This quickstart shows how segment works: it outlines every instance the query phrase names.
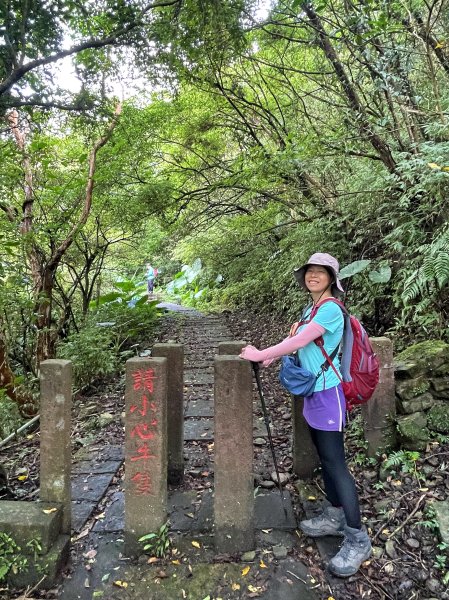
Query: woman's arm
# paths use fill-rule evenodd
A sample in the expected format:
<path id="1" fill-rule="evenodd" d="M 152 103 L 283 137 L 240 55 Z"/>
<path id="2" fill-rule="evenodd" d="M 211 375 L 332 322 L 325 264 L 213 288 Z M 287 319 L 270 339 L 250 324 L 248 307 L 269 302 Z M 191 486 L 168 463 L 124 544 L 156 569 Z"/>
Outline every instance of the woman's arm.
<path id="1" fill-rule="evenodd" d="M 258 350 L 253 346 L 249 345 L 243 348 L 240 354 L 241 358 L 254 362 L 261 362 L 274 359 L 286 355 L 290 354 L 305 346 L 322 335 L 326 329 L 320 325 L 311 320 L 299 333 L 292 337 L 287 338 L 278 344 L 262 350 Z"/>

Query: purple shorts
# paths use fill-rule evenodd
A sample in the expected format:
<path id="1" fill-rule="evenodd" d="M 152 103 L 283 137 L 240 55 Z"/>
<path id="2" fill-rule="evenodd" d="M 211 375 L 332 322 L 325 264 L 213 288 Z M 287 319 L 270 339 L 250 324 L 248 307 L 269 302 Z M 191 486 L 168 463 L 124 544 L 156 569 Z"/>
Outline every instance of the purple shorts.
<path id="1" fill-rule="evenodd" d="M 342 431 L 346 420 L 346 402 L 341 383 L 340 385 L 321 391 L 315 392 L 311 395 L 304 398 L 304 402 L 303 415 L 309 426 L 315 429 L 326 431 Z"/>

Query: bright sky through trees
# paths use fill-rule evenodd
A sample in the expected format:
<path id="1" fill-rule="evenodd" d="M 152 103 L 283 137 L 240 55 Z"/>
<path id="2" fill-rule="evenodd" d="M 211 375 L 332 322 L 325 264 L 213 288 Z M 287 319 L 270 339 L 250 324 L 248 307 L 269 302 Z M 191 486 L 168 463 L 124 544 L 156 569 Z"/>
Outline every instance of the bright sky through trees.
<path id="1" fill-rule="evenodd" d="M 135 74 L 127 72 L 120 72 L 120 79 L 109 79 L 107 83 L 111 94 L 116 96 L 122 100 L 136 95 L 148 87 L 148 80 Z M 69 56 L 59 61 L 54 67 L 56 74 L 56 80 L 60 86 L 72 93 L 77 93 L 81 88 L 81 82 L 76 75 L 76 71 L 73 62 L 73 57 Z M 267 18 L 269 11 L 273 7 L 274 0 L 259 0 L 254 15 L 255 20 L 262 21 Z M 69 40 L 67 39 L 66 47 L 70 46 Z"/>

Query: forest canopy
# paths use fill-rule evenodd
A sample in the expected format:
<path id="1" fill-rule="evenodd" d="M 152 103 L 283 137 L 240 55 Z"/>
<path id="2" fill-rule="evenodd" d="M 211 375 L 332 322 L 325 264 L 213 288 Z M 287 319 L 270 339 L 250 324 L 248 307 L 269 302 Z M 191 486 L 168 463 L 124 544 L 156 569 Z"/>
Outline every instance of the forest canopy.
<path id="1" fill-rule="evenodd" d="M 262 2 L 235 0 L 92 1 L 24 2 L 13 0 L 0 4 L 0 111 L 2 115 L 0 185 L 0 386 L 11 399 L 29 403 L 40 360 L 85 349 L 99 330 L 95 323 L 121 320 L 110 311 L 126 309 L 99 300 L 106 295 L 123 300 L 136 294 L 148 259 L 161 269 L 160 283 L 168 283 L 184 265 L 202 264 L 197 277 L 204 294 L 195 291 L 186 299 L 206 309 L 241 308 L 296 317 L 303 300 L 291 273 L 315 251 L 327 251 L 338 257 L 346 272 L 347 304 L 362 317 L 370 334 L 389 334 L 399 349 L 412 340 L 447 337 L 449 262 L 448 204 L 449 180 L 449 13 L 447 0 L 424 2 L 416 0 L 277 0 Z M 122 338 L 102 329 L 104 348 Z M 141 306 L 147 323 L 154 319 L 155 306 Z"/>

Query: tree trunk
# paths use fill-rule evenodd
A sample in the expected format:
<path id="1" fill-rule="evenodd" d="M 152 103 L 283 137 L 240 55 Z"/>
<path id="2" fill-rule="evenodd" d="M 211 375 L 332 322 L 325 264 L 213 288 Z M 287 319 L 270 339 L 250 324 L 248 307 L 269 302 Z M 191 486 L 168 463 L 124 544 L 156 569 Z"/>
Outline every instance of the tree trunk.
<path id="1" fill-rule="evenodd" d="M 35 309 L 37 330 L 36 351 L 36 364 L 39 365 L 42 361 L 50 358 L 54 358 L 57 332 L 56 329 L 52 330 L 52 298 L 54 283 L 54 272 L 47 267 L 44 267 L 43 271 L 40 275 L 40 284 L 37 290 L 37 301 Z"/>
<path id="2" fill-rule="evenodd" d="M 302 2 L 302 8 L 309 18 L 311 24 L 317 35 L 317 43 L 324 53 L 326 57 L 331 64 L 348 100 L 348 103 L 355 116 L 361 136 L 373 146 L 382 161 L 389 171 L 393 173 L 396 169 L 396 163 L 391 153 L 389 146 L 373 129 L 367 117 L 365 109 L 352 85 L 350 80 L 324 28 L 320 18 L 312 6 L 307 2 Z"/>
<path id="3" fill-rule="evenodd" d="M 9 398 L 17 403 L 17 399 L 15 389 L 15 379 L 14 374 L 9 365 L 8 357 L 7 346 L 3 331 L 3 325 L 1 322 L 0 333 L 0 388 L 4 389 Z"/>
<path id="4" fill-rule="evenodd" d="M 33 210 L 34 206 L 33 173 L 31 164 L 26 145 L 26 136 L 19 123 L 19 114 L 15 109 L 6 117 L 22 156 L 22 165 L 24 170 L 25 188 L 25 197 L 22 209 L 23 215 L 21 227 L 21 231 L 24 236 L 28 236 L 31 241 L 27 242 L 26 250 L 34 285 L 35 308 L 37 332 L 36 349 L 36 367 L 43 360 L 54 357 L 57 334 L 57 326 L 52 332 L 52 298 L 55 281 L 55 274 L 64 255 L 73 242 L 75 238 L 87 221 L 91 208 L 98 151 L 108 142 L 116 125 L 123 105 L 118 104 L 113 117 L 106 132 L 94 145 L 90 153 L 84 205 L 78 220 L 73 226 L 66 237 L 52 252 L 51 256 L 47 259 L 44 252 L 37 244 L 33 236 Z"/>

